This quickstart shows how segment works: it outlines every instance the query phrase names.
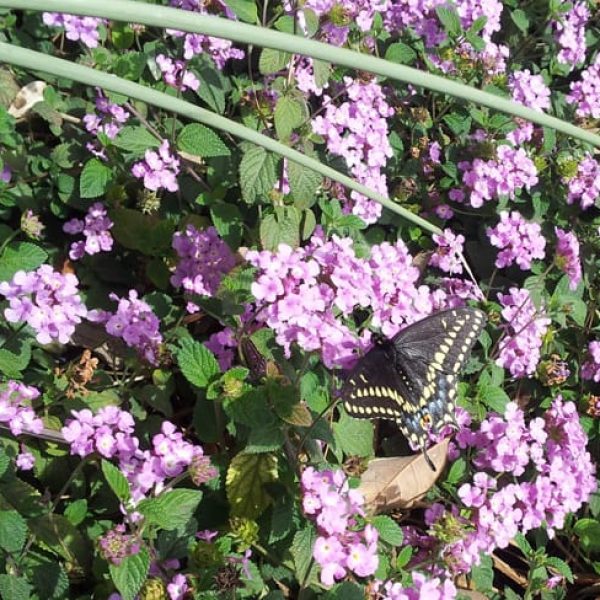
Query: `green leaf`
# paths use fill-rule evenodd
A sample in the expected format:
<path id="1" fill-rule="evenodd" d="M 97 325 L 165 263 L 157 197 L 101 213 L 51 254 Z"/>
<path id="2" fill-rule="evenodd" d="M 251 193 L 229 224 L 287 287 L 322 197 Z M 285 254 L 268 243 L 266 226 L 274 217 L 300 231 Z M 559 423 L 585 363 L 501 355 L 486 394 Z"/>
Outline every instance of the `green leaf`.
<path id="1" fill-rule="evenodd" d="M 68 591 L 70 583 L 67 574 L 61 564 L 57 562 L 44 561 L 32 568 L 32 575 L 31 579 L 39 595 L 42 600 L 61 600 L 69 596 Z"/>
<path id="2" fill-rule="evenodd" d="M 256 5 L 254 0 L 224 0 L 225 3 L 235 14 L 241 20 L 249 23 L 256 24 L 258 20 L 258 14 Z"/>
<path id="3" fill-rule="evenodd" d="M 121 50 L 126 50 L 130 48 L 134 42 L 135 36 L 133 29 L 129 24 L 121 22 L 112 22 L 110 28 L 111 39 L 116 49 Z"/>
<path id="4" fill-rule="evenodd" d="M 103 473 L 110 487 L 120 501 L 125 503 L 130 497 L 130 490 L 129 483 L 127 479 L 120 469 L 111 463 L 103 459 L 102 460 L 101 465 Z"/>
<path id="5" fill-rule="evenodd" d="M 68 519 L 70 523 L 76 526 L 82 523 L 86 516 L 88 507 L 86 499 L 79 499 L 70 503 L 66 508 L 64 512 L 64 516 Z"/>
<path id="6" fill-rule="evenodd" d="M 353 419 L 342 412 L 339 422 L 333 424 L 333 428 L 335 439 L 337 443 L 347 455 L 363 457 L 373 456 L 373 423 L 368 420 Z"/>
<path id="7" fill-rule="evenodd" d="M 117 136 L 112 142 L 115 146 L 138 156 L 144 155 L 145 151 L 152 148 L 156 148 L 160 145 L 160 141 L 144 127 L 140 126 L 126 126 L 121 130 Z"/>
<path id="8" fill-rule="evenodd" d="M 113 176 L 111 169 L 100 160 L 96 158 L 91 158 L 85 165 L 81 173 L 80 180 L 80 194 L 81 198 L 95 198 L 104 195 Z"/>
<path id="9" fill-rule="evenodd" d="M 365 592 L 364 587 L 350 581 L 346 581 L 336 585 L 322 597 L 326 600 L 364 600 L 365 596 Z"/>
<path id="10" fill-rule="evenodd" d="M 594 552 L 598 552 L 600 549 L 600 524 L 597 520 L 589 518 L 585 518 L 578 520 L 574 527 L 574 531 L 579 538 L 582 545 L 587 551 Z"/>
<path id="11" fill-rule="evenodd" d="M 385 59 L 391 62 L 410 65 L 416 60 L 417 56 L 416 52 L 408 45 L 400 42 L 398 42 L 390 45 L 387 49 L 385 55 Z"/>
<path id="12" fill-rule="evenodd" d="M 410 546 L 405 546 L 399 551 L 396 561 L 396 568 L 399 570 L 404 568 L 410 561 L 412 557 L 413 553 L 413 548 Z"/>
<path id="13" fill-rule="evenodd" d="M 171 249 L 171 242 L 175 227 L 173 222 L 168 219 L 162 219 L 152 215 L 143 214 L 136 210 L 123 208 L 109 210 L 109 214 L 114 223 L 114 227 L 111 231 L 115 239 L 122 245 L 129 249 L 136 250 L 148 256 L 162 256 Z"/>
<path id="14" fill-rule="evenodd" d="M 0 577 L 0 595 L 3 600 L 30 600 L 31 596 L 32 587 L 24 577 L 18 577 L 11 575 L 2 574 Z"/>
<path id="15" fill-rule="evenodd" d="M 466 462 L 462 457 L 453 462 L 451 466 L 446 479 L 448 483 L 452 484 L 456 484 L 462 479 L 466 472 Z"/>
<path id="16" fill-rule="evenodd" d="M 254 145 L 246 145 L 247 150 L 245 150 L 239 167 L 240 173 L 240 183 L 243 199 L 249 203 L 253 203 L 259 199 L 266 199 L 268 195 L 273 189 L 274 185 L 278 179 L 277 168 L 278 159 L 272 154 L 268 152 L 262 147 Z"/>
<path id="17" fill-rule="evenodd" d="M 510 402 L 510 398 L 506 392 L 502 388 L 490 385 L 480 385 L 478 389 L 478 396 L 485 405 L 500 414 L 504 414 L 508 402 Z"/>
<path id="18" fill-rule="evenodd" d="M 458 37 L 462 32 L 462 27 L 460 19 L 456 9 L 443 6 L 437 6 L 435 11 L 447 34 L 452 37 Z"/>
<path id="19" fill-rule="evenodd" d="M 220 236 L 230 247 L 235 249 L 240 245 L 243 233 L 244 219 L 239 209 L 236 205 L 222 202 L 218 202 L 210 206 L 210 212 L 213 223 Z"/>
<path id="20" fill-rule="evenodd" d="M 294 203 L 297 208 L 308 208 L 314 204 L 316 192 L 322 182 L 322 175 L 313 170 L 292 161 L 287 162 L 287 171 L 290 188 L 294 198 Z"/>
<path id="21" fill-rule="evenodd" d="M 276 212 L 265 216 L 262 220 L 260 226 L 260 235 L 261 243 L 264 249 L 276 251 L 280 243 L 287 244 L 293 248 L 299 246 L 300 240 L 300 218 L 299 211 L 293 206 L 291 207 L 277 207 Z"/>
<path id="22" fill-rule="evenodd" d="M 315 565 L 312 556 L 312 551 L 316 538 L 315 532 L 311 525 L 300 530 L 295 534 L 293 542 L 290 549 L 293 559 L 296 572 L 297 580 L 302 584 L 308 580 L 310 571 L 314 571 Z"/>
<path id="23" fill-rule="evenodd" d="M 47 260 L 48 256 L 44 250 L 35 244 L 26 242 L 17 242 L 8 245 L 0 257 L 0 281 L 9 281 L 17 271 L 22 270 L 27 272 L 35 270 Z"/>
<path id="24" fill-rule="evenodd" d="M 317 224 L 316 219 L 314 212 L 309 208 L 308 208 L 303 211 L 302 219 L 301 234 L 302 240 L 308 240 L 311 236 L 315 229 Z"/>
<path id="25" fill-rule="evenodd" d="M 493 583 L 494 575 L 492 557 L 483 555 L 482 554 L 480 564 L 474 567 L 471 572 L 471 576 L 477 590 L 481 592 L 493 591 Z"/>
<path id="26" fill-rule="evenodd" d="M 291 54 L 277 50 L 268 48 L 264 48 L 261 53 L 259 60 L 259 70 L 262 75 L 267 75 L 276 73 L 286 68 L 291 58 Z"/>
<path id="27" fill-rule="evenodd" d="M 324 87 L 328 81 L 331 74 L 331 64 L 327 62 L 321 60 L 313 59 L 312 61 L 314 78 L 316 86 L 320 88 Z"/>
<path id="28" fill-rule="evenodd" d="M 391 517 L 384 515 L 380 515 L 373 518 L 371 522 L 374 527 L 376 528 L 379 533 L 379 537 L 385 542 L 393 546 L 401 546 L 403 539 L 403 533 L 400 527 Z"/>
<path id="29" fill-rule="evenodd" d="M 21 372 L 28 366 L 31 359 L 31 344 L 27 342 L 21 342 L 19 349 L 20 351 L 18 355 L 7 348 L 0 348 L 0 371 L 4 373 L 7 377 L 19 379 L 21 378 Z"/>
<path id="30" fill-rule="evenodd" d="M 150 558 L 146 549 L 142 548 L 137 554 L 124 558 L 119 565 L 110 564 L 109 569 L 111 577 L 123 600 L 134 600 L 141 588 L 147 576 L 150 564 Z"/>
<path id="31" fill-rule="evenodd" d="M 287 140 L 294 129 L 302 124 L 304 111 L 301 103 L 297 99 L 287 96 L 280 96 L 275 107 L 274 116 L 275 127 L 280 140 Z"/>
<path id="32" fill-rule="evenodd" d="M 184 127 L 177 139 L 177 145 L 178 149 L 197 156 L 204 157 L 230 156 L 230 150 L 213 130 L 199 123 L 193 123 Z"/>
<path id="33" fill-rule="evenodd" d="M 181 343 L 180 349 L 177 353 L 177 358 L 179 366 L 183 374 L 190 383 L 200 388 L 205 388 L 214 378 L 220 374 L 220 369 L 217 360 L 204 344 L 188 339 L 184 339 Z"/>
<path id="34" fill-rule="evenodd" d="M 243 451 L 248 454 L 264 453 L 279 450 L 283 445 L 285 440 L 280 421 L 273 423 L 262 424 L 252 428 L 249 435 L 248 444 Z"/>
<path id="35" fill-rule="evenodd" d="M 25 520 L 17 511 L 11 510 L 2 510 L 0 513 L 0 547 L 7 552 L 12 553 L 19 552 L 23 547 L 26 539 L 27 531 L 27 525 Z"/>
<path id="36" fill-rule="evenodd" d="M 271 453 L 255 454 L 247 454 L 241 453 L 234 457 L 229 466 L 226 479 L 226 489 L 232 515 L 251 519 L 255 519 L 271 504 L 272 500 L 265 489 L 265 485 L 278 480 L 277 461 L 277 456 Z"/>
<path id="37" fill-rule="evenodd" d="M 510 15 L 512 20 L 522 33 L 527 33 L 530 24 L 529 19 L 527 15 L 522 9 L 516 9 L 510 13 Z"/>
<path id="38" fill-rule="evenodd" d="M 184 527 L 191 519 L 198 505 L 202 498 L 202 492 L 198 490 L 184 489 L 178 488 L 173 490 L 167 491 L 154 498 L 143 499 L 135 508 L 143 515 L 148 523 L 155 525 L 165 530 L 173 530 Z"/>
<path id="39" fill-rule="evenodd" d="M 226 106 L 225 92 L 229 83 L 227 79 L 215 67 L 213 62 L 207 59 L 203 65 L 196 72 L 200 85 L 196 93 L 212 110 L 222 115 Z"/>
<path id="40" fill-rule="evenodd" d="M 544 563 L 545 565 L 554 569 L 560 574 L 570 583 L 574 583 L 574 578 L 573 573 L 569 565 L 563 560 L 559 558 L 554 556 L 544 558 Z"/>

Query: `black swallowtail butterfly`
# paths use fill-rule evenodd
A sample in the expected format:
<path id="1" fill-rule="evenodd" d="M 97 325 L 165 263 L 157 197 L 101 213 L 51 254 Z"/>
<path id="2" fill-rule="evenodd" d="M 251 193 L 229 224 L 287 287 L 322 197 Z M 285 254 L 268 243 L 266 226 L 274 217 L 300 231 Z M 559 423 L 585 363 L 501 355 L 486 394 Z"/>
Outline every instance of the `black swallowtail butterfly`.
<path id="1" fill-rule="evenodd" d="M 435 470 L 426 450 L 430 432 L 437 432 L 444 424 L 455 423 L 454 413 L 458 375 L 469 356 L 472 348 L 486 322 L 486 316 L 481 310 L 469 308 L 458 308 L 437 313 L 407 327 L 391 339 L 382 339 L 360 360 L 347 377 L 341 393 L 345 408 L 350 415 L 357 418 L 382 418 L 396 421 L 405 437 L 415 446 L 421 448 L 430 467 Z"/>

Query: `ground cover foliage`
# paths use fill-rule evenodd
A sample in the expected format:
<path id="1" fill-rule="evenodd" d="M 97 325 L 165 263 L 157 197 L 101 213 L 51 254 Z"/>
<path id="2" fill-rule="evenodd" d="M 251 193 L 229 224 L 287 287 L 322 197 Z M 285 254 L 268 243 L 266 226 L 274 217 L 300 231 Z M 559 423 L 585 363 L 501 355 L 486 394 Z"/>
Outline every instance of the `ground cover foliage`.
<path id="1" fill-rule="evenodd" d="M 393 80 L 280 51 L 245 46 L 209 36 L 65 14 L 0 9 L 0 40 L 77 62 L 188 100 L 330 165 L 440 228 L 437 235 L 298 164 L 211 128 L 128 97 L 7 64 L 0 66 L 0 591 L 3 600 L 77 598 L 161 600 L 227 598 L 429 599 L 462 597 L 563 598 L 573 593 L 595 597 L 600 573 L 600 505 L 596 492 L 600 405 L 600 279 L 600 164 L 593 146 L 499 112 Z M 170 0 L 173 7 L 276 29 L 440 74 L 596 131 L 600 114 L 600 10 L 595 2 L 467 0 L 307 0 L 301 3 L 261 0 Z M 489 320 L 458 383 L 457 430 L 449 429 L 432 442 L 452 436 L 430 451 L 437 471 L 411 450 L 393 424 L 351 419 L 336 401 L 344 373 L 382 335 L 389 337 L 434 312 L 464 306 L 479 307 Z M 367 475 L 373 457 L 400 456 L 382 476 Z"/>

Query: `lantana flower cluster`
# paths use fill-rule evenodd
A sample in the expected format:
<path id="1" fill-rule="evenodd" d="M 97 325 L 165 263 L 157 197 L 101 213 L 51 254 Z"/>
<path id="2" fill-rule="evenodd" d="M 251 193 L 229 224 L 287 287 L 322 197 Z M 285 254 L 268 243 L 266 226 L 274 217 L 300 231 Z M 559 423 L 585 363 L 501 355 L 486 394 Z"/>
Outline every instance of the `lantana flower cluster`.
<path id="1" fill-rule="evenodd" d="M 528 190 L 538 183 L 537 170 L 533 162 L 522 148 L 514 149 L 507 145 L 499 145 L 496 152 L 497 159 L 487 160 L 476 158 L 471 162 L 467 161 L 458 162 L 459 169 L 463 171 L 462 180 L 466 190 L 452 190 L 451 199 L 460 200 L 467 196 L 468 201 L 473 207 L 478 208 L 488 201 L 504 196 L 514 199 L 517 192 L 524 188 Z"/>
<path id="2" fill-rule="evenodd" d="M 555 232 L 557 240 L 555 259 L 555 264 L 563 271 L 567 274 L 569 281 L 569 286 L 571 290 L 575 290 L 582 279 L 582 270 L 580 258 L 580 245 L 576 235 L 572 232 L 568 232 L 555 226 Z"/>
<path id="3" fill-rule="evenodd" d="M 504 329 L 505 336 L 499 343 L 499 355 L 496 361 L 498 365 L 508 369 L 513 377 L 527 377 L 533 375 L 540 360 L 543 338 L 551 322 L 549 318 L 538 312 L 527 289 L 511 287 L 508 294 L 498 294 L 499 300 L 503 307 L 501 313 L 502 317 L 505 322 Z"/>
<path id="4" fill-rule="evenodd" d="M 115 406 L 105 406 L 95 414 L 88 409 L 72 412 L 73 418 L 67 420 L 61 434 L 70 445 L 70 453 L 84 457 L 96 452 L 107 459 L 114 459 L 131 484 L 132 502 L 136 503 L 146 496 L 160 493 L 166 481 L 181 474 L 186 470 L 192 468 L 203 473 L 203 477 L 193 477 L 195 484 L 203 483 L 216 476 L 216 470 L 211 466 L 201 447 L 185 441 L 181 432 L 170 422 L 163 421 L 160 432 L 152 437 L 152 446 L 150 450 L 141 450 L 140 441 L 133 433 L 135 423 L 131 414 Z"/>
<path id="5" fill-rule="evenodd" d="M 585 61 L 586 47 L 585 35 L 586 31 L 586 25 L 590 16 L 589 10 L 585 1 L 575 1 L 567 12 L 562 14 L 553 23 L 555 31 L 555 37 L 560 50 L 557 55 L 558 62 L 573 67 Z"/>
<path id="6" fill-rule="evenodd" d="M 43 421 L 37 417 L 31 405 L 31 401 L 39 397 L 40 393 L 35 387 L 29 386 L 19 382 L 9 380 L 0 391 L 0 422 L 7 426 L 14 436 L 18 436 L 24 433 L 40 433 L 43 428 Z"/>
<path id="7" fill-rule="evenodd" d="M 523 270 L 530 270 L 533 259 L 544 259 L 546 240 L 542 234 L 540 224 L 526 221 L 518 211 L 501 211 L 500 220 L 496 227 L 487 229 L 487 234 L 492 245 L 500 249 L 494 265 L 498 268 L 508 267 L 515 263 Z"/>
<path id="8" fill-rule="evenodd" d="M 137 554 L 141 547 L 141 541 L 135 534 L 127 533 L 126 528 L 124 524 L 117 524 L 114 528 L 109 530 L 98 539 L 98 546 L 102 557 L 108 562 L 114 565 L 120 565 L 125 558 Z"/>
<path id="9" fill-rule="evenodd" d="M 170 280 L 172 285 L 177 288 L 182 287 L 185 292 L 202 296 L 213 296 L 216 292 L 224 275 L 233 269 L 236 263 L 235 257 L 228 245 L 219 236 L 217 230 L 213 227 L 209 227 L 203 230 L 199 230 L 189 224 L 183 232 L 176 232 L 173 237 L 172 246 L 179 257 L 179 261 Z M 188 303 L 188 312 L 196 312 L 199 308 L 193 303 Z"/>
<path id="10" fill-rule="evenodd" d="M 450 229 L 445 229 L 442 236 L 434 233 L 432 237 L 437 246 L 429 261 L 430 265 L 438 268 L 446 273 L 455 274 L 459 274 L 463 272 L 463 266 L 460 260 L 460 255 L 463 251 L 463 247 L 465 240 L 464 236 L 459 234 L 455 235 Z"/>
<path id="11" fill-rule="evenodd" d="M 73 260 L 79 260 L 86 254 L 93 255 L 99 252 L 106 252 L 111 250 L 113 246 L 113 238 L 109 230 L 113 227 L 113 223 L 109 217 L 106 209 L 101 202 L 96 202 L 89 208 L 84 220 L 75 218 L 70 220 L 63 225 L 63 231 L 71 235 L 76 235 L 83 232 L 85 239 L 71 244 L 69 252 L 69 257 Z"/>
<path id="12" fill-rule="evenodd" d="M 157 152 L 150 149 L 146 150 L 144 160 L 136 163 L 132 167 L 131 171 L 134 177 L 143 178 L 145 188 L 152 191 L 157 191 L 163 188 L 173 193 L 179 189 L 177 178 L 180 168 L 180 162 L 178 158 L 171 154 L 168 140 L 163 140 Z"/>
<path id="13" fill-rule="evenodd" d="M 588 345 L 587 357 L 581 367 L 581 377 L 586 380 L 591 380 L 596 382 L 600 382 L 600 341 L 591 341 Z"/>
<path id="14" fill-rule="evenodd" d="M 457 597 L 457 589 L 451 579 L 442 579 L 438 577 L 433 577 L 429 578 L 422 574 L 416 571 L 412 571 L 411 575 L 413 584 L 409 587 L 404 586 L 400 583 L 389 580 L 385 582 L 379 582 L 375 585 L 374 590 L 377 594 L 377 600 L 452 600 Z"/>
<path id="15" fill-rule="evenodd" d="M 171 59 L 163 54 L 156 55 L 156 62 L 163 76 L 165 82 L 169 85 L 183 92 L 190 89 L 196 92 L 201 84 L 195 74 L 189 70 L 187 63 L 184 61 Z"/>
<path id="16" fill-rule="evenodd" d="M 509 85 L 514 100 L 519 103 L 538 111 L 544 111 L 550 107 L 550 90 L 546 85 L 541 75 L 534 75 L 527 69 L 520 71 L 516 71 L 511 74 Z"/>
<path id="17" fill-rule="evenodd" d="M 591 117 L 595 119 L 600 118 L 600 55 L 596 58 L 595 62 L 581 73 L 581 79 L 570 83 L 570 93 L 566 98 L 567 102 L 571 103 L 576 105 L 576 115 L 582 118 Z"/>
<path id="18" fill-rule="evenodd" d="M 366 577 L 374 574 L 378 566 L 377 548 L 378 532 L 372 525 L 367 524 L 363 527 L 359 525 L 359 518 L 364 516 L 362 496 L 356 491 L 349 488 L 345 475 L 341 470 L 335 471 L 327 470 L 319 472 L 309 466 L 303 472 L 301 478 L 303 510 L 307 517 L 315 522 L 319 531 L 313 549 L 313 557 L 321 568 L 320 581 L 325 585 L 331 585 L 351 572 L 360 577 Z"/>
<path id="19" fill-rule="evenodd" d="M 600 165 L 591 155 L 587 154 L 579 163 L 577 169 L 577 175 L 563 180 L 568 186 L 567 204 L 573 204 L 579 201 L 582 211 L 594 206 L 600 195 Z"/>
<path id="20" fill-rule="evenodd" d="M 36 333 L 36 340 L 41 344 L 48 344 L 55 340 L 64 344 L 69 341 L 77 326 L 87 315 L 87 310 L 79 294 L 77 277 L 70 273 L 62 274 L 56 271 L 49 265 L 43 265 L 33 272 L 17 271 L 10 282 L 0 282 L 0 293 L 8 299 L 10 306 L 4 310 L 4 317 L 11 323 L 26 322 Z"/>
<path id="21" fill-rule="evenodd" d="M 324 113 L 314 118 L 312 122 L 313 131 L 323 136 L 326 142 L 328 151 L 335 155 L 343 157 L 350 171 L 357 181 L 383 194 L 387 194 L 386 180 L 382 170 L 393 153 L 388 137 L 388 128 L 387 119 L 394 114 L 393 108 L 387 103 L 381 86 L 374 81 L 363 82 L 344 77 L 344 88 L 347 99 L 337 106 L 331 97 L 324 95 L 323 102 L 326 107 Z M 380 205 L 353 191 L 350 204 L 352 213 L 360 217 L 367 223 L 376 222 L 382 212 Z"/>
<path id="22" fill-rule="evenodd" d="M 105 134 L 110 139 L 114 139 L 131 116 L 129 111 L 116 103 L 112 102 L 99 90 L 97 93 L 95 101 L 96 113 L 87 113 L 83 118 L 83 122 L 87 131 L 94 135 L 101 133 Z"/>
<path id="23" fill-rule="evenodd" d="M 66 38 L 73 41 L 80 41 L 89 48 L 96 48 L 99 44 L 100 33 L 98 28 L 107 21 L 100 18 L 84 16 L 78 16 L 60 13 L 44 12 L 42 16 L 44 24 L 53 27 L 59 27 L 64 29 Z"/>

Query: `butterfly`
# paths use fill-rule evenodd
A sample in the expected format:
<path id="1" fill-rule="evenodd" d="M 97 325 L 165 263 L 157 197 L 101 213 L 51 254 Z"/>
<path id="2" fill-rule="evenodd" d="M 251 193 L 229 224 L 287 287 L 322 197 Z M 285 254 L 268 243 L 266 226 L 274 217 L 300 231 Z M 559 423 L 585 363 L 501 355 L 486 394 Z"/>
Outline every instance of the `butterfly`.
<path id="1" fill-rule="evenodd" d="M 434 466 L 426 451 L 430 433 L 437 433 L 446 424 L 455 424 L 454 413 L 457 391 L 458 376 L 469 356 L 474 345 L 486 323 L 486 315 L 481 310 L 470 308 L 457 308 L 435 313 L 407 327 L 390 339 L 379 339 L 373 348 L 365 354 L 347 376 L 341 391 L 341 395 L 345 409 L 353 417 L 370 419 L 381 418 L 395 421 L 403 434 L 413 446 L 421 449 L 428 464 L 435 471 Z"/>

